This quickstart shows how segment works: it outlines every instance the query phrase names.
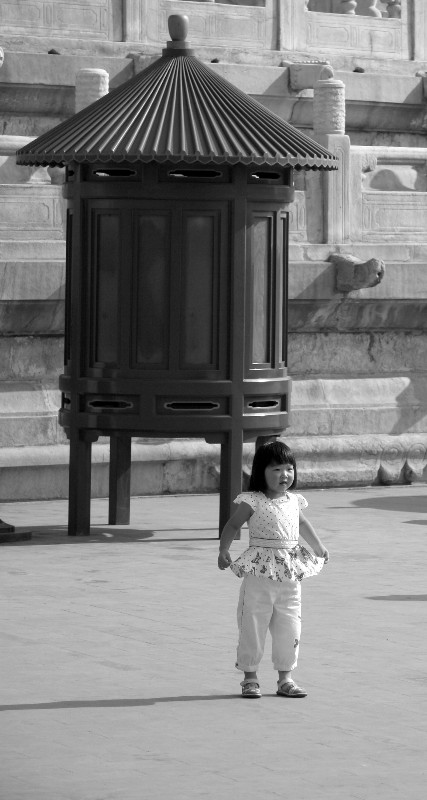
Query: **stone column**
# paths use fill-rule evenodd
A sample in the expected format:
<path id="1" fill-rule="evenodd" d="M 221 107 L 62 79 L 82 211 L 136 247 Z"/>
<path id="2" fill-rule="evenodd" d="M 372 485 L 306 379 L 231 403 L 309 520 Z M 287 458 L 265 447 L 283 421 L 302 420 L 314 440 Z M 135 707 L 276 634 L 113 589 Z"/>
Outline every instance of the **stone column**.
<path id="1" fill-rule="evenodd" d="M 141 40 L 142 32 L 142 14 L 147 13 L 146 8 L 142 8 L 141 0 L 123 0 L 123 37 L 124 41 L 132 41 L 137 42 Z"/>
<path id="2" fill-rule="evenodd" d="M 325 66 L 322 71 L 319 79 L 314 83 L 313 112 L 314 121 L 313 123 L 315 139 L 339 159 L 339 169 L 335 171 L 326 171 L 322 173 L 321 180 L 323 200 L 323 241 L 329 243 L 340 243 L 350 240 L 350 139 L 345 133 L 345 86 L 343 82 L 333 77 L 333 69 L 329 66 Z"/>
<path id="3" fill-rule="evenodd" d="M 276 6 L 278 17 L 277 28 L 278 26 L 278 49 L 288 51 L 298 50 L 305 51 L 306 47 L 306 17 L 308 0 L 279 0 Z"/>
<path id="4" fill-rule="evenodd" d="M 412 19 L 409 15 L 408 23 L 410 36 L 412 34 L 413 48 L 414 48 L 413 57 L 415 61 L 424 61 L 427 57 L 427 3 L 423 0 L 413 0 L 413 12 Z"/>
<path id="5" fill-rule="evenodd" d="M 78 71 L 76 77 L 75 104 L 75 109 L 76 113 L 107 94 L 109 90 L 109 75 L 104 69 L 98 69 L 86 68 Z"/>

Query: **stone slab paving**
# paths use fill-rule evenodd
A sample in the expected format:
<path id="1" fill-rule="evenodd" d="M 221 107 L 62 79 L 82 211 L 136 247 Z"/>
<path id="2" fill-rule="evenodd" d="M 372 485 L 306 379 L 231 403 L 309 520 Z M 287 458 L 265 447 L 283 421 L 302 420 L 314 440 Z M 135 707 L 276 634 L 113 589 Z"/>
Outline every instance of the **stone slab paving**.
<path id="1" fill-rule="evenodd" d="M 0 516 L 9 523 L 34 531 L 32 540 L 0 546 L 2 636 L 1 641 L 0 723 L 1 729 L 0 800 L 174 800 L 288 798 L 303 800 L 420 800 L 425 797 L 427 762 L 427 487 L 421 486 L 303 491 L 309 502 L 308 515 L 331 551 L 331 561 L 319 576 L 303 583 L 303 633 L 297 678 L 310 693 L 303 701 L 276 698 L 269 644 L 260 672 L 264 698 L 249 703 L 240 699 L 239 674 L 234 668 L 236 637 L 235 609 L 240 581 L 228 571 L 221 574 L 216 565 L 218 499 L 217 495 L 133 498 L 130 528 L 108 527 L 106 500 L 93 500 L 91 538 L 75 539 L 66 536 L 66 501 L 2 504 Z M 236 555 L 247 543 L 247 530 L 232 548 Z"/>

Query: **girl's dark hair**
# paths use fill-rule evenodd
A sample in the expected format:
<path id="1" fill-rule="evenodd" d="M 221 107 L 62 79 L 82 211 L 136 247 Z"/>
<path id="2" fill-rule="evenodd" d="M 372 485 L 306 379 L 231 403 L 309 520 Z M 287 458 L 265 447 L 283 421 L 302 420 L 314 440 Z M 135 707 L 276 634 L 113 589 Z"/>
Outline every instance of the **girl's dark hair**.
<path id="1" fill-rule="evenodd" d="M 291 464 L 294 469 L 294 479 L 292 485 L 288 488 L 293 489 L 297 487 L 297 470 L 295 458 L 289 447 L 284 443 L 280 441 L 274 441 L 262 445 L 256 450 L 253 461 L 251 474 L 248 487 L 249 491 L 258 491 L 265 492 L 267 488 L 265 480 L 265 469 L 271 464 Z"/>

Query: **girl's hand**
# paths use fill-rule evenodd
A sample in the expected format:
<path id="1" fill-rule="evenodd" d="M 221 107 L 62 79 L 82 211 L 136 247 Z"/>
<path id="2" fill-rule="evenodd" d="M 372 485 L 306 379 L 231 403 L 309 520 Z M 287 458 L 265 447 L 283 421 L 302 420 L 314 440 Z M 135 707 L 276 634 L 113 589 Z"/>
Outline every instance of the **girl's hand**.
<path id="1" fill-rule="evenodd" d="M 223 550 L 225 551 L 220 551 L 218 557 L 218 566 L 220 570 L 223 570 L 229 567 L 232 562 L 232 559 L 228 550 Z"/>
<path id="2" fill-rule="evenodd" d="M 326 548 L 322 548 L 322 551 L 316 552 L 316 555 L 324 559 L 325 565 L 329 560 L 329 553 L 327 549 Z"/>

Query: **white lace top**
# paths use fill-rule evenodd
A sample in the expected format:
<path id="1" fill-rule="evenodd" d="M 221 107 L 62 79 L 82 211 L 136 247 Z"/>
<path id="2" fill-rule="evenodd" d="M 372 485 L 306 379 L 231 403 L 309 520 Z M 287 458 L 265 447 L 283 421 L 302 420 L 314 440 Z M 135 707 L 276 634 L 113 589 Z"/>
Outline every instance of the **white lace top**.
<path id="1" fill-rule="evenodd" d="M 249 534 L 249 546 L 231 565 L 231 570 L 239 577 L 249 574 L 278 581 L 288 579 L 300 581 L 302 578 L 317 574 L 322 569 L 324 561 L 299 544 L 299 512 L 308 506 L 306 499 L 300 494 L 288 492 L 282 497 L 270 500 L 263 492 L 246 492 L 238 495 L 234 503 L 246 502 L 254 511 L 248 522 Z"/>
<path id="2" fill-rule="evenodd" d="M 234 502 L 237 503 L 246 502 L 254 511 L 248 522 L 250 537 L 249 545 L 253 544 L 255 539 L 258 545 L 259 540 L 271 540 L 264 546 L 279 546 L 280 544 L 294 546 L 298 544 L 299 530 L 299 511 L 307 507 L 308 503 L 302 495 L 288 492 L 282 497 L 275 499 L 270 499 L 262 492 L 246 492 L 238 495 Z"/>

